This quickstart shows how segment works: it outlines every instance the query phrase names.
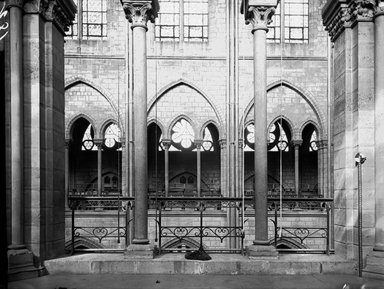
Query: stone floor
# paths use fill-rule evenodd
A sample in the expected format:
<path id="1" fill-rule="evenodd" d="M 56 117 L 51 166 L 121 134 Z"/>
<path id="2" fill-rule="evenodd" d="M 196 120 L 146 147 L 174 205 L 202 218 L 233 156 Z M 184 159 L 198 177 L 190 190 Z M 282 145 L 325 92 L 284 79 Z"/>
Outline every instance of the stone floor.
<path id="1" fill-rule="evenodd" d="M 254 289 L 263 288 L 273 289 L 277 288 L 304 289 L 363 289 L 380 289 L 384 288 L 384 280 L 366 279 L 360 278 L 353 275 L 324 275 L 320 274 L 308 275 L 183 275 L 147 274 L 143 275 L 117 274 L 97 274 L 87 275 L 60 274 L 56 275 L 49 275 L 38 278 L 12 282 L 8 283 L 9 289 L 81 289 L 89 288 L 90 289 L 120 289 L 140 288 L 161 289 L 165 288 L 170 289 L 174 288 L 181 289 L 216 288 L 220 289 L 233 288 L 239 289 L 244 288 Z"/>

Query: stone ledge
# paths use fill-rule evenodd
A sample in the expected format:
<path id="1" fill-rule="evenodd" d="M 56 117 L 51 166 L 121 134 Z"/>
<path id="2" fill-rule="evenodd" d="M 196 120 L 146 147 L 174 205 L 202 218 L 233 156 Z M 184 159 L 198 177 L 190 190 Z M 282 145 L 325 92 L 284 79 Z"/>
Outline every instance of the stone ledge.
<path id="1" fill-rule="evenodd" d="M 45 261 L 45 266 L 49 274 L 60 274 L 64 273 L 69 274 L 221 274 L 244 275 L 262 274 L 275 275 L 283 274 L 288 275 L 305 274 L 355 274 L 355 262 L 347 261 L 339 259 L 334 256 L 311 255 L 301 256 L 282 256 L 277 259 L 250 259 L 241 255 L 226 255 L 212 254 L 212 260 L 208 261 L 200 261 L 184 259 L 184 254 L 169 254 L 158 257 L 154 259 L 138 259 L 122 254 L 85 254 Z"/>

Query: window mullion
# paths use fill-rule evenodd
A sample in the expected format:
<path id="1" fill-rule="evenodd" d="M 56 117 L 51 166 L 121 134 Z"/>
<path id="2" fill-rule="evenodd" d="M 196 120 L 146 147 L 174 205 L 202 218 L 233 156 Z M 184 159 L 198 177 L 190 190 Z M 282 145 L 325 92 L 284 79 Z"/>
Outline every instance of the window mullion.
<path id="1" fill-rule="evenodd" d="M 180 44 L 184 42 L 184 0 L 179 0 L 179 34 L 179 38 Z"/>
<path id="2" fill-rule="evenodd" d="M 280 31 L 280 39 L 281 43 L 285 43 L 285 0 L 281 0 L 280 3 Z"/>
<path id="3" fill-rule="evenodd" d="M 83 36 L 83 5 L 82 0 L 79 0 L 78 3 L 78 36 L 79 40 L 82 40 Z"/>

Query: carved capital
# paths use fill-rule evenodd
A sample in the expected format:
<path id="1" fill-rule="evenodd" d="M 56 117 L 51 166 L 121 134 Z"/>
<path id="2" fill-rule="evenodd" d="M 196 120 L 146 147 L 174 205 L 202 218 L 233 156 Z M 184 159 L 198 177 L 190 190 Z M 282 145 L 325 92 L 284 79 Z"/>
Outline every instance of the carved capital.
<path id="1" fill-rule="evenodd" d="M 147 22 L 148 20 L 154 23 L 159 7 L 156 1 L 152 1 L 146 0 L 142 1 L 136 0 L 120 0 L 123 7 L 126 17 L 131 24 L 132 22 L 132 28 L 139 26 L 144 27 L 147 31 Z"/>
<path id="2" fill-rule="evenodd" d="M 348 13 L 350 17 L 349 22 L 350 20 L 352 25 L 356 22 L 363 21 L 368 22 L 373 20 L 373 18 L 376 8 L 376 0 L 356 0 L 351 2 L 350 6 L 348 9 Z"/>
<path id="3" fill-rule="evenodd" d="M 169 139 L 164 139 L 161 141 L 162 147 L 165 149 L 163 150 L 168 150 L 170 148 L 171 144 L 171 140 Z"/>
<path id="4" fill-rule="evenodd" d="M 226 148 L 227 142 L 227 140 L 225 139 L 220 139 L 219 141 L 220 147 L 222 150 Z"/>
<path id="5" fill-rule="evenodd" d="M 330 36 L 332 41 L 333 41 L 344 31 L 345 27 L 350 26 L 349 21 L 350 17 L 349 12 L 347 0 L 337 0 L 335 1 L 328 1 L 324 7 L 322 11 L 323 23 Z"/>
<path id="6" fill-rule="evenodd" d="M 202 146 L 203 142 L 203 140 L 195 140 L 194 143 L 197 149 L 200 150 Z"/>
<path id="7" fill-rule="evenodd" d="M 47 21 L 52 21 L 56 24 L 59 29 L 63 34 L 68 30 L 69 26 L 73 24 L 73 21 L 75 17 L 75 13 L 77 12 L 77 8 L 73 1 L 74 0 L 24 0 L 24 12 L 27 14 L 34 14 L 38 13 L 42 15 Z M 18 2 L 17 0 L 12 2 Z"/>
<path id="8" fill-rule="evenodd" d="M 263 30 L 268 31 L 268 26 L 272 21 L 272 17 L 275 13 L 275 7 L 263 6 L 250 6 L 248 12 L 246 20 L 246 24 L 248 24 L 252 23 L 253 26 L 252 33 L 257 30 Z"/>
<path id="9" fill-rule="evenodd" d="M 77 12 L 77 8 L 73 0 L 49 0 L 50 2 L 54 2 L 52 7 L 49 6 L 47 7 L 53 10 L 49 11 L 48 9 L 48 16 L 50 17 L 63 33 L 69 30 L 69 26 L 73 24 L 73 21 Z"/>
<path id="10" fill-rule="evenodd" d="M 326 140 L 320 140 L 316 141 L 316 144 L 318 148 L 318 150 L 322 150 L 326 148 L 328 143 L 328 141 Z"/>
<path id="11" fill-rule="evenodd" d="M 303 141 L 304 140 L 299 139 L 301 140 L 298 139 L 296 140 L 292 140 L 291 142 L 292 146 L 296 147 L 297 146 L 298 147 L 302 145 Z"/>
<path id="12" fill-rule="evenodd" d="M 377 0 L 377 5 L 375 13 L 375 17 L 379 15 L 384 15 L 384 0 Z"/>
<path id="13" fill-rule="evenodd" d="M 6 0 L 7 6 L 7 10 L 10 7 L 15 6 L 20 8 L 23 9 L 24 1 L 25 0 L 8 0 L 7 2 Z"/>

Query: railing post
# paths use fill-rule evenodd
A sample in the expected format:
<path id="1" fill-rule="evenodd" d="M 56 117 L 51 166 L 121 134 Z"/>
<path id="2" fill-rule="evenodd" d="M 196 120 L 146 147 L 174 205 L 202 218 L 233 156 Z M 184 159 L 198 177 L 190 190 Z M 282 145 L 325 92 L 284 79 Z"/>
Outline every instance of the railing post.
<path id="1" fill-rule="evenodd" d="M 117 223 L 118 231 L 117 229 L 118 234 L 118 238 L 117 243 L 120 244 L 120 193 L 118 196 L 118 212 L 117 214 L 118 218 Z"/>
<path id="2" fill-rule="evenodd" d="M 326 251 L 327 255 L 329 255 L 330 249 L 329 251 L 330 245 L 330 206 L 327 202 L 326 206 L 327 216 L 327 238 Z"/>
<path id="3" fill-rule="evenodd" d="M 71 209 L 72 210 L 71 213 L 72 226 L 71 231 L 71 255 L 75 254 L 74 253 L 74 243 L 75 227 L 74 223 L 75 221 L 75 208 L 74 204 L 72 204 Z"/>
<path id="4" fill-rule="evenodd" d="M 274 245 L 276 249 L 277 246 L 277 224 L 278 226 L 277 221 L 277 205 L 275 201 L 274 205 L 275 203 L 275 222 L 274 226 L 275 224 L 274 237 Z"/>
<path id="5" fill-rule="evenodd" d="M 162 244 L 161 240 L 162 236 L 161 237 L 162 231 L 162 202 L 160 202 L 159 215 L 158 223 L 159 229 L 158 233 L 159 235 L 158 239 L 159 241 L 158 240 L 159 252 L 159 256 L 161 253 L 161 248 Z"/>

